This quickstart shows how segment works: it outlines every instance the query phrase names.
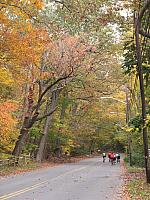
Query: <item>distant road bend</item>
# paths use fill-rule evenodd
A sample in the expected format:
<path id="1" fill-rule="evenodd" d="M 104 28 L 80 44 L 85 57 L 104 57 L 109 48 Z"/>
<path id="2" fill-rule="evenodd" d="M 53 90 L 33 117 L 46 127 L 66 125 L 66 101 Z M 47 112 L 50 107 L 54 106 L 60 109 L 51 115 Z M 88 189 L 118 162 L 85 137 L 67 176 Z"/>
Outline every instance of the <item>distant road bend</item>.
<path id="1" fill-rule="evenodd" d="M 100 158 L 91 158 L 89 159 L 83 160 L 77 163 L 72 163 L 54 167 L 46 168 L 31 172 L 5 178 L 0 181 L 0 200 L 4 200 L 8 199 L 15 200 L 106 200 L 117 200 L 120 198 L 116 196 L 121 192 L 121 187 L 123 183 L 121 176 L 122 174 L 120 164 L 117 164 L 113 166 L 107 160 L 104 164 Z"/>

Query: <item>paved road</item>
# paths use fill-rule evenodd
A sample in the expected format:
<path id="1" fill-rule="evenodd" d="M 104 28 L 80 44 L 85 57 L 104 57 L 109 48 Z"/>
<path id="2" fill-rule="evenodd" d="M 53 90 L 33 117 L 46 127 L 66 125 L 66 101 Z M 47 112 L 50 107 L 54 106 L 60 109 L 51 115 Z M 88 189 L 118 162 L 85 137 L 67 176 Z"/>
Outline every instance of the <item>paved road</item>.
<path id="1" fill-rule="evenodd" d="M 4 200 L 8 199 L 15 200 L 106 200 L 120 199 L 116 196 L 122 186 L 121 169 L 120 164 L 118 164 L 111 166 L 109 162 L 103 163 L 97 158 L 91 158 L 89 159 L 80 161 L 79 163 L 68 164 L 56 166 L 51 168 L 47 168 L 36 171 L 14 176 L 4 179 L 0 180 L 0 200 Z"/>

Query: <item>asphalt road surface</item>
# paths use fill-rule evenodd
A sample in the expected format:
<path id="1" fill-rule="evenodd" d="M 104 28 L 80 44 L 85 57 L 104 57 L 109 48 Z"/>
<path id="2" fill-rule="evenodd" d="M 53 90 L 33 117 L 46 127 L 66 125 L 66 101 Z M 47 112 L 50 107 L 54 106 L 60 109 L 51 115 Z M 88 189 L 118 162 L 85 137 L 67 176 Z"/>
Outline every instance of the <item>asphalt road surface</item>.
<path id="1" fill-rule="evenodd" d="M 120 199 L 118 195 L 121 191 L 121 186 L 123 182 L 121 177 L 122 175 L 120 164 L 117 164 L 113 166 L 106 160 L 106 162 L 102 164 L 102 160 L 98 158 L 91 158 L 89 159 L 83 160 L 77 163 L 73 163 L 47 168 L 45 168 L 35 171 L 18 175 L 8 177 L 0 180 L 0 200 L 4 200 L 8 199 L 15 200 L 106 200 L 116 200 Z"/>

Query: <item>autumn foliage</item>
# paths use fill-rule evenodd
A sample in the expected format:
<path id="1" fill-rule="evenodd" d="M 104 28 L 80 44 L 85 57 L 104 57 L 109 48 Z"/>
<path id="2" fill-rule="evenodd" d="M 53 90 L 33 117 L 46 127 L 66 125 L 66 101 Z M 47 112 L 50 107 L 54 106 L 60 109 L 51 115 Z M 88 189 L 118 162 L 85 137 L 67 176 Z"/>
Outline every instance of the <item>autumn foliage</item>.
<path id="1" fill-rule="evenodd" d="M 12 141 L 15 141 L 18 135 L 17 132 L 17 121 L 18 123 L 16 116 L 12 114 L 17 108 L 17 104 L 12 102 L 7 101 L 3 103 L 1 101 L 0 106 L 0 140 L 1 142 L 0 147 L 5 150 L 10 151 L 12 150 L 13 145 Z"/>
<path id="2" fill-rule="evenodd" d="M 51 124 L 54 134 L 59 139 L 58 133 L 62 133 L 62 137 L 66 137 L 66 143 L 59 147 L 65 149 L 65 146 L 77 144 L 80 146 L 82 142 L 78 142 L 78 137 L 84 140 L 88 138 L 86 142 L 81 145 L 91 148 L 91 137 L 97 138 L 97 132 L 99 121 L 97 114 L 103 111 L 97 104 L 98 99 L 102 96 L 117 93 L 121 83 L 118 80 L 121 76 L 120 64 L 117 57 L 113 55 L 117 50 L 110 35 L 111 29 L 109 25 L 112 21 L 111 16 L 115 16 L 110 2 L 108 2 L 106 14 L 103 5 L 108 1 L 99 1 L 94 3 L 90 0 L 88 4 L 83 1 L 72 1 L 71 6 L 68 1 L 63 2 L 65 6 L 59 2 L 48 3 L 42 0 L 1 0 L 0 5 L 1 12 L 0 15 L 0 82 L 0 138 L 2 151 L 10 151 L 15 155 L 19 155 L 22 151 L 37 152 L 37 145 L 39 150 L 43 135 L 47 135 L 46 142 L 50 131 L 49 125 L 46 133 L 42 134 L 46 126 L 45 121 L 49 120 L 48 124 Z M 104 119 L 107 114 L 107 109 L 105 109 L 105 114 L 100 116 Z M 53 100 L 55 105 L 52 110 Z M 76 138 L 75 140 L 74 135 L 78 132 Z M 72 8 L 72 12 L 68 11 Z M 109 121 L 113 120 L 110 117 Z M 85 134 L 89 131 L 89 134 Z M 43 150 L 46 144 L 45 142 Z"/>
<path id="3" fill-rule="evenodd" d="M 12 150 L 12 145 L 10 149 L 9 144 L 12 144 L 17 139 L 18 135 L 17 123 L 21 119 L 17 119 L 17 113 L 22 107 L 25 94 L 23 91 L 27 84 L 31 84 L 36 77 L 40 76 L 39 72 L 41 57 L 44 51 L 45 46 L 49 40 L 47 31 L 43 28 L 37 27 L 32 24 L 31 19 L 37 15 L 38 10 L 44 6 L 43 1 L 38 0 L 34 1 L 19 1 L 21 0 L 10 1 L 4 0 L 0 2 L 1 13 L 0 14 L 0 22 L 1 26 L 0 33 L 0 47 L 1 51 L 0 56 L 0 117 L 0 139 L 1 147 L 7 150 Z"/>

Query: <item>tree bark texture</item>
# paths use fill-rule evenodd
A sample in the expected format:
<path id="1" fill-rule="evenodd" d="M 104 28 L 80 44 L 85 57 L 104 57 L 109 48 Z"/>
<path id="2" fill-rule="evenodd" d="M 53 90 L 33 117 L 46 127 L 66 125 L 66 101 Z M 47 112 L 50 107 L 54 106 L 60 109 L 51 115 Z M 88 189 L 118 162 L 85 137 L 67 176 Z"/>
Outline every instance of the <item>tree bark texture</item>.
<path id="1" fill-rule="evenodd" d="M 146 119 L 146 108 L 145 95 L 144 86 L 143 73 L 142 62 L 142 58 L 140 42 L 139 34 L 140 24 L 139 15 L 137 15 L 136 25 L 135 29 L 136 45 L 136 50 L 138 71 L 140 86 L 141 101 L 142 105 L 142 119 L 143 125 L 142 123 L 143 129 L 142 127 L 143 135 L 144 153 L 145 159 L 145 163 L 146 175 L 147 183 L 150 183 L 150 168 L 149 163 L 148 146 L 148 138 L 147 134 Z"/>
<path id="2" fill-rule="evenodd" d="M 33 93 L 34 87 L 30 87 L 29 89 L 28 100 L 28 105 L 27 110 L 25 114 L 22 127 L 20 131 L 20 134 L 17 141 L 14 149 L 12 153 L 13 155 L 18 156 L 21 154 L 23 146 L 28 135 L 30 127 L 32 126 L 32 124 L 30 120 L 31 120 L 32 111 L 33 103 Z"/>
<path id="3" fill-rule="evenodd" d="M 46 119 L 44 128 L 42 137 L 40 143 L 36 158 L 37 162 L 41 162 L 43 160 L 44 156 L 44 152 L 46 145 L 46 143 L 49 131 L 52 121 L 52 115 L 51 115 L 46 118 Z M 54 91 L 56 92 L 52 92 L 52 97 L 50 111 L 54 110 L 56 106 L 58 99 L 59 95 L 59 91 Z M 49 110 L 49 102 L 47 102 L 46 111 L 48 114 Z"/>

